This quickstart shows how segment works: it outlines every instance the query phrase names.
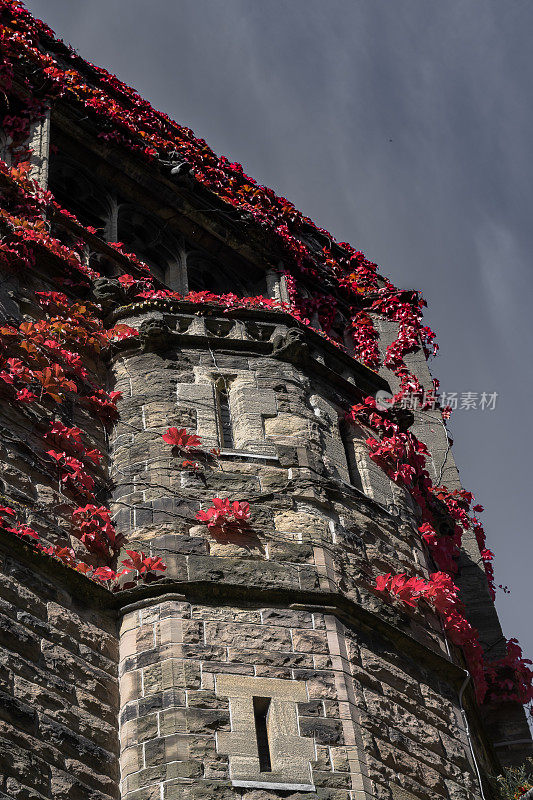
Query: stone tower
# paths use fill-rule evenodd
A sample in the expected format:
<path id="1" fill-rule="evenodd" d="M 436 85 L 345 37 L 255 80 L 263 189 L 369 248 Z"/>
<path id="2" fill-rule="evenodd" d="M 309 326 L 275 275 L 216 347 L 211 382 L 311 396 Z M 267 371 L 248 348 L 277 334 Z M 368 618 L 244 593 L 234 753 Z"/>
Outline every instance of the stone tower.
<path id="1" fill-rule="evenodd" d="M 529 699 L 527 667 L 506 647 L 491 597 L 490 571 L 482 560 L 483 532 L 461 487 L 427 362 L 431 336 L 421 323 L 418 294 L 396 289 L 362 254 L 334 240 L 294 208 L 150 106 L 113 76 L 83 61 L 13 0 L 0 0 L 4 58 L 1 75 L 8 106 L 3 121 L 2 153 L 1 428 L 0 728 L 0 797 L 21 800 L 315 800 L 479 800 L 496 796 L 488 777 L 532 752 L 522 703 Z"/>

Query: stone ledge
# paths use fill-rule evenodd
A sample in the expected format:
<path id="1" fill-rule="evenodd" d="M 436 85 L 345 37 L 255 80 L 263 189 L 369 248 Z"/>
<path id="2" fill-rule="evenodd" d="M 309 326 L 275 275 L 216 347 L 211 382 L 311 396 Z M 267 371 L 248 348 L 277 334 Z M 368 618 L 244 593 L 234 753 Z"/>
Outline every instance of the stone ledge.
<path id="1" fill-rule="evenodd" d="M 339 621 L 353 629 L 381 635 L 395 646 L 396 650 L 415 660 L 423 667 L 431 669 L 457 690 L 463 684 L 465 672 L 460 666 L 448 660 L 445 655 L 432 650 L 414 639 L 410 634 L 399 629 L 397 623 L 386 620 L 351 600 L 334 593 L 319 590 L 275 589 L 266 590 L 259 586 L 248 586 L 199 581 L 179 582 L 162 579 L 156 583 L 140 586 L 115 594 L 91 581 L 83 575 L 32 549 L 17 537 L 4 533 L 0 538 L 0 551 L 8 557 L 33 566 L 37 572 L 70 591 L 74 600 L 86 603 L 88 607 L 122 614 L 171 599 L 204 605 L 276 606 L 297 611 L 302 610 L 336 616 Z M 484 741 L 495 770 L 500 768 L 480 722 L 480 710 L 475 701 L 471 682 L 466 691 L 472 727 Z"/>
<path id="2" fill-rule="evenodd" d="M 300 357 L 295 351 L 294 343 L 277 347 L 269 340 L 234 338 L 227 335 L 204 335 L 169 329 L 165 334 L 164 341 L 166 348 L 174 342 L 180 346 L 202 347 L 209 349 L 243 350 L 258 353 L 294 363 L 298 366 L 329 377 L 335 376 L 335 382 L 351 392 L 374 394 L 378 389 L 390 392 L 390 386 L 384 378 L 347 353 L 335 346 L 313 329 L 300 322 L 290 314 L 281 310 L 239 308 L 222 311 L 220 305 L 204 303 L 200 304 L 166 298 L 140 300 L 129 305 L 120 307 L 109 317 L 109 324 L 114 324 L 122 319 L 152 312 L 170 312 L 177 316 L 181 314 L 207 317 L 212 321 L 218 314 L 223 323 L 235 320 L 262 321 L 278 327 L 283 325 L 285 334 L 294 333 L 301 337 L 305 354 Z M 139 343 L 124 340 L 114 344 L 114 351 L 119 354 L 139 347 Z M 347 379 L 337 370 L 327 365 L 335 361 L 345 370 L 353 374 L 355 383 Z M 325 351 L 318 359 L 313 352 L 318 349 Z"/>
<path id="3" fill-rule="evenodd" d="M 304 784 L 282 783 L 263 781 L 232 780 L 231 782 L 233 786 L 243 788 L 255 788 L 286 791 L 311 791 L 316 792 L 315 784 Z"/>
<path id="4" fill-rule="evenodd" d="M 409 655 L 435 670 L 459 688 L 464 680 L 464 670 L 445 656 L 419 642 L 408 633 L 399 629 L 403 617 L 398 611 L 389 621 L 340 594 L 321 590 L 290 588 L 264 588 L 260 586 L 201 581 L 175 581 L 163 578 L 153 583 L 114 593 L 90 580 L 85 576 L 27 545 L 18 537 L 2 531 L 0 535 L 0 552 L 38 568 L 38 572 L 71 591 L 73 597 L 95 608 L 113 610 L 121 615 L 130 611 L 172 598 L 207 605 L 214 603 L 274 606 L 332 614 L 345 624 L 379 633 Z"/>
<path id="5" fill-rule="evenodd" d="M 118 593 L 113 593 L 59 562 L 33 549 L 17 537 L 4 532 L 0 534 L 0 551 L 4 556 L 34 566 L 37 572 L 70 591 L 74 599 L 96 609 L 113 611 L 119 615 L 169 599 L 175 599 L 205 605 L 217 604 L 230 605 L 279 607 L 334 615 L 344 624 L 354 629 L 361 629 L 369 633 L 378 633 L 394 645 L 398 651 L 417 661 L 422 666 L 433 670 L 458 691 L 464 680 L 465 670 L 449 660 L 445 655 L 432 650 L 416 640 L 408 633 L 399 629 L 400 615 L 393 621 L 389 621 L 341 595 L 320 590 L 280 589 L 265 589 L 259 586 L 199 581 L 179 582 L 165 579 Z M 486 739 L 479 718 L 480 710 L 475 701 L 471 682 L 466 692 L 473 726 L 492 754 L 492 749 Z M 500 768 L 493 753 L 490 757 L 496 770 Z"/>
<path id="6" fill-rule="evenodd" d="M 110 609 L 114 608 L 110 601 L 113 597 L 113 593 L 108 589 L 96 583 L 77 571 L 68 567 L 61 562 L 33 548 L 16 535 L 0 529 L 0 552 L 6 558 L 11 558 L 36 567 L 37 573 L 59 584 L 62 589 L 67 589 L 72 593 L 72 597 L 79 601 L 83 601 L 95 609 Z"/>

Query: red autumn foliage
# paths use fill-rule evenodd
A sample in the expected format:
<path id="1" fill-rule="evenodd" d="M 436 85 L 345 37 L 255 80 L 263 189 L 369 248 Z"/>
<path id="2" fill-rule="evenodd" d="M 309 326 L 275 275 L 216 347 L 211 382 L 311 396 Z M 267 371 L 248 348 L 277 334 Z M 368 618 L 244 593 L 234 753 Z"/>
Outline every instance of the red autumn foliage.
<path id="1" fill-rule="evenodd" d="M 79 507 L 72 512 L 75 534 L 90 552 L 101 555 L 106 559 L 118 550 L 124 538 L 119 537 L 111 521 L 109 510 L 105 507 L 89 504 L 84 507 Z"/>
<path id="2" fill-rule="evenodd" d="M 141 575 L 149 573 L 162 572 L 166 570 L 166 566 L 159 557 L 154 557 L 148 556 L 144 553 L 130 550 L 125 550 L 129 557 L 120 563 L 129 570 L 135 570 Z"/>
<path id="3" fill-rule="evenodd" d="M 234 524 L 242 524 L 250 519 L 249 503 L 245 501 L 240 502 L 236 501 L 231 502 L 229 498 L 220 498 L 216 497 L 212 499 L 212 505 L 205 511 L 201 510 L 197 512 L 196 517 L 200 522 L 204 522 L 209 528 L 222 527 Z"/>
<path id="4" fill-rule="evenodd" d="M 182 450 L 188 451 L 192 448 L 198 447 L 201 443 L 200 437 L 195 434 L 190 434 L 183 428 L 169 427 L 166 432 L 162 436 L 163 440 L 167 443 Z"/>
<path id="5" fill-rule="evenodd" d="M 234 213 L 244 213 L 250 221 L 269 232 L 291 271 L 284 274 L 291 303 L 285 305 L 266 297 L 239 298 L 232 294 L 218 296 L 209 292 L 190 293 L 184 298 L 168 290 L 155 289 L 148 279 L 125 275 L 118 278 L 124 289 L 143 299 L 165 299 L 201 304 L 217 304 L 227 311 L 234 308 L 279 309 L 292 314 L 303 326 L 319 325 L 317 332 L 337 347 L 345 348 L 335 324 L 338 308 L 337 298 L 318 287 L 323 274 L 333 281 L 351 315 L 344 328 L 353 344 L 355 356 L 373 370 L 380 366 L 375 316 L 397 322 L 398 334 L 388 348 L 383 363 L 401 379 L 401 392 L 421 393 L 421 387 L 405 366 L 405 355 L 421 348 L 428 354 L 436 351 L 433 332 L 421 323 L 424 301 L 414 292 L 407 298 L 386 279 L 378 279 L 377 266 L 345 242 L 336 243 L 330 235 L 301 214 L 292 203 L 246 175 L 241 165 L 214 154 L 204 141 L 151 107 L 132 90 L 104 70 L 91 66 L 89 81 L 85 62 L 71 49 L 67 60 L 41 46 L 41 35 L 53 42 L 53 32 L 29 14 L 16 0 L 0 0 L 4 26 L 1 36 L 4 56 L 0 76 L 6 94 L 13 88 L 14 64 L 29 63 L 21 114 L 13 112 L 4 117 L 3 128 L 13 142 L 11 167 L 1 161 L 0 168 L 15 198 L 11 212 L 5 208 L 0 213 L 5 230 L 0 243 L 0 259 L 5 270 L 32 269 L 43 250 L 64 265 L 69 275 L 86 287 L 98 274 L 84 263 L 76 247 L 67 247 L 51 235 L 43 217 L 49 209 L 76 223 L 76 217 L 58 206 L 49 193 L 37 188 L 30 176 L 30 154 L 25 143 L 31 124 L 57 96 L 69 96 L 82 106 L 103 141 L 118 144 L 148 162 L 179 150 L 180 158 L 192 165 L 193 179 L 216 195 Z M 1 340 L 17 350 L 0 363 L 1 394 L 14 403 L 62 402 L 67 394 L 78 394 L 91 411 L 108 423 L 118 418 L 117 395 L 86 383 L 87 374 L 78 352 L 93 356 L 109 343 L 110 332 L 104 331 L 95 309 L 88 304 L 71 304 L 62 292 L 38 292 L 36 298 L 42 308 L 58 314 L 45 322 L 0 328 Z M 469 499 L 432 486 L 424 466 L 424 453 L 412 436 L 398 431 L 390 420 L 380 423 L 380 416 L 374 409 L 363 421 L 385 434 L 379 440 L 372 436 L 368 442 L 372 457 L 392 479 L 406 488 L 423 511 L 419 532 L 440 569 L 453 573 L 463 528 L 473 528 L 492 592 L 492 552 L 486 547 L 484 531 L 478 521 L 468 516 Z M 447 613 L 446 608 L 455 591 L 434 572 L 431 589 L 422 587 L 419 579 L 388 575 L 382 588 L 412 608 L 420 592 L 442 613 L 451 638 L 462 646 L 480 688 L 483 682 L 482 657 L 475 633 L 455 607 Z M 504 679 L 515 687 L 498 685 L 498 667 L 490 678 L 490 699 L 529 696 L 516 688 L 520 681 L 531 690 L 531 677 L 513 648 L 501 668 L 516 676 Z M 91 495 L 82 479 L 84 468 L 72 454 L 97 462 L 97 450 L 77 451 L 68 436 L 54 440 L 61 449 L 56 460 L 72 482 Z M 89 577 L 114 580 L 110 567 L 94 568 L 77 560 L 70 548 L 39 548 Z M 201 521 L 247 519 L 249 505 L 215 498 L 211 516 Z M 442 503 L 455 525 L 453 536 L 440 536 L 435 516 L 435 501 Z M 136 273 L 148 275 L 148 268 L 119 243 L 111 243 Z M 323 247 L 309 248 L 299 235 L 310 230 L 317 234 Z M 11 530 L 19 536 L 34 539 L 38 534 L 19 522 Z M 310 287 L 305 298 L 298 290 L 301 279 Z M 145 554 L 136 554 L 137 563 L 146 571 Z M 71 277 L 65 277 L 63 287 L 76 285 Z M 32 87 L 39 89 L 39 99 L 31 95 Z M 132 554 L 127 570 L 136 568 Z M 449 417 L 449 409 L 442 409 L 443 419 Z M 94 227 L 85 230 L 94 236 Z"/>
<path id="6" fill-rule="evenodd" d="M 113 328 L 108 330 L 107 333 L 108 337 L 112 340 L 118 340 L 118 341 L 135 337 L 139 336 L 139 331 L 132 327 L 125 324 L 116 324 Z"/>

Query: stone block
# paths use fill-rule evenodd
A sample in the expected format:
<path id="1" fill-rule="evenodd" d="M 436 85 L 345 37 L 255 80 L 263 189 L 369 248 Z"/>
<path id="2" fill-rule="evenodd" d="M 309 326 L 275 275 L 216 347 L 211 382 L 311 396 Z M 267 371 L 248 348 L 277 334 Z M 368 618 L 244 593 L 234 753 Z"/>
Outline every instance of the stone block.
<path id="1" fill-rule="evenodd" d="M 52 774 L 50 780 L 50 796 L 57 800 L 108 800 L 110 795 L 95 790 L 85 786 L 78 780 L 66 772 L 54 769 L 52 769 Z"/>
<path id="2" fill-rule="evenodd" d="M 331 763 L 330 748 L 319 744 L 315 744 L 315 758 L 311 762 L 311 766 L 314 774 L 314 770 L 323 771 L 331 771 L 332 766 Z"/>
<path id="3" fill-rule="evenodd" d="M 120 697 L 121 705 L 125 705 L 131 701 L 137 699 L 142 693 L 142 670 L 137 670 L 123 674 L 120 680 Z"/>
<path id="4" fill-rule="evenodd" d="M 205 640 L 207 644 L 214 643 L 220 644 L 237 649 L 241 647 L 246 648 L 292 650 L 290 631 L 285 628 L 268 625 L 260 626 L 236 623 L 216 622 L 205 622 Z"/>
<path id="5" fill-rule="evenodd" d="M 124 723 L 121 728 L 120 739 L 122 747 L 131 747 L 148 740 L 158 737 L 158 715 L 154 713 L 149 716 L 135 718 Z"/>
<path id="6" fill-rule="evenodd" d="M 295 652 L 306 652 L 315 654 L 328 653 L 329 649 L 326 631 L 297 630 L 293 630 L 292 636 L 293 640 L 293 648 Z"/>
<path id="7" fill-rule="evenodd" d="M 298 703 L 298 712 L 299 716 L 310 717 L 315 717 L 324 716 L 324 705 L 323 701 L 319 700 L 313 700 L 311 701 Z"/>
<path id="8" fill-rule="evenodd" d="M 285 562 L 289 562 L 295 564 L 312 564 L 314 561 L 314 549 L 311 544 L 303 543 L 296 541 L 274 541 L 269 543 L 269 556 L 272 561 Z M 290 537 L 300 537 L 299 533 L 286 534 Z"/>
<path id="9" fill-rule="evenodd" d="M 262 611 L 253 609 L 242 609 L 229 607 L 197 606 L 192 606 L 192 614 L 193 618 L 200 618 L 205 621 L 210 620 L 261 624 L 262 616 Z"/>
<path id="10" fill-rule="evenodd" d="M 295 532 L 307 537 L 319 537 L 325 533 L 325 528 L 326 524 L 325 520 L 317 516 L 304 512 L 288 510 L 275 513 L 274 518 L 275 530 L 287 532 Z"/>
<path id="11" fill-rule="evenodd" d="M 219 782 L 215 781 L 204 780 L 196 782 L 194 786 L 188 785 L 178 781 L 170 781 L 164 785 L 164 789 L 163 800 L 234 800 L 235 796 L 235 792 L 230 783 Z"/>
<path id="12" fill-rule="evenodd" d="M 190 691 L 187 692 L 187 706 L 193 708 L 216 709 L 227 708 L 228 704 L 227 700 L 222 699 L 217 697 L 214 691 L 214 685 L 212 690 L 208 691 L 204 690 Z"/>
<path id="13" fill-rule="evenodd" d="M 314 783 L 317 788 L 322 787 L 328 790 L 337 789 L 351 790 L 351 776 L 344 773 L 333 773 L 330 771 L 325 771 L 313 770 L 313 779 Z"/>
<path id="14" fill-rule="evenodd" d="M 282 445 L 291 445 L 296 441 L 304 443 L 308 440 L 309 434 L 309 423 L 306 418 L 295 414 L 281 412 L 277 416 L 264 419 L 264 431 L 266 439 Z"/>
<path id="15" fill-rule="evenodd" d="M 79 614 L 54 602 L 48 602 L 47 607 L 48 623 L 52 626 L 69 635 L 76 641 L 82 643 L 111 660 L 116 660 L 117 654 L 117 648 L 116 635 L 112 635 L 92 622 L 82 618 Z"/>
<path id="16" fill-rule="evenodd" d="M 4 647 L 10 650 L 13 649 L 18 653 L 31 661 L 38 662 L 40 654 L 40 637 L 29 630 L 3 614 L 0 614 L 0 646 Z"/>
<path id="17" fill-rule="evenodd" d="M 178 734 L 173 734 L 146 742 L 144 749 L 145 760 L 146 766 L 166 764 L 175 761 L 187 761 L 189 758 L 189 736 Z"/>
<path id="18" fill-rule="evenodd" d="M 299 586 L 298 577 L 294 574 L 294 570 L 291 566 L 286 567 L 266 562 L 241 558 L 232 558 L 222 559 L 215 557 L 203 557 L 194 555 L 189 557 L 189 580 L 206 580 L 216 582 L 226 581 L 231 583 L 260 586 L 264 588 L 269 586 L 276 587 L 281 587 Z"/>
<path id="19" fill-rule="evenodd" d="M 127 613 L 122 616 L 119 627 L 119 635 L 121 636 L 127 632 L 136 628 L 140 626 L 140 611 L 133 611 Z"/>
<path id="20" fill-rule="evenodd" d="M 219 696 L 239 697 L 247 699 L 256 696 L 290 700 L 296 702 L 305 702 L 308 698 L 306 686 L 303 681 L 288 681 L 264 678 L 258 679 L 247 679 L 240 676 L 227 674 L 216 678 L 216 691 Z"/>
<path id="21" fill-rule="evenodd" d="M 143 685 L 145 694 L 150 694 L 156 692 L 160 692 L 166 689 L 176 687 L 181 687 L 185 688 L 185 678 L 183 670 L 183 664 L 176 659 L 167 659 L 145 667 L 142 671 Z"/>
<path id="22" fill-rule="evenodd" d="M 178 734 L 188 733 L 186 712 L 185 709 L 178 709 L 174 708 L 162 711 L 159 716 L 159 733 L 156 728 L 155 734 L 148 738 L 157 738 L 159 734 L 163 737 Z"/>
<path id="23" fill-rule="evenodd" d="M 316 672 L 313 670 L 295 669 L 293 674 L 296 680 L 306 681 L 309 699 L 319 699 L 326 698 L 335 699 L 337 695 L 334 676 L 328 672 Z"/>
<path id="24" fill-rule="evenodd" d="M 212 661 L 202 662 L 202 675 L 207 671 L 214 675 L 227 674 L 235 674 L 251 676 L 255 675 L 255 668 L 253 664 L 243 664 L 227 663 Z"/>
<path id="25" fill-rule="evenodd" d="M 186 713 L 187 727 L 187 732 L 196 734 L 211 733 L 215 731 L 221 731 L 225 729 L 229 729 L 230 721 L 229 711 L 226 709 L 216 709 L 188 708 Z"/>
<path id="26" fill-rule="evenodd" d="M 228 666 L 234 666 L 238 664 L 255 664 L 257 670 L 262 665 L 289 669 L 296 668 L 306 668 L 313 669 L 314 665 L 312 654 L 298 654 L 290 652 L 285 652 L 277 650 L 245 649 L 244 648 L 234 649 L 230 647 L 228 650 Z"/>
<path id="27" fill-rule="evenodd" d="M 143 766 L 143 748 L 141 744 L 130 746 L 125 748 L 121 754 L 120 759 L 121 772 L 122 778 L 124 778 L 139 771 Z"/>
<path id="28" fill-rule="evenodd" d="M 319 744 L 338 745 L 343 744 L 343 730 L 341 720 L 328 719 L 321 717 L 300 717 L 299 722 L 300 732 L 303 737 L 313 737 Z"/>
<path id="29" fill-rule="evenodd" d="M 50 766 L 36 754 L 21 747 L 14 743 L 12 737 L 6 739 L 4 735 L 0 739 L 0 775 L 16 778 L 31 789 L 48 793 L 50 778 Z"/>

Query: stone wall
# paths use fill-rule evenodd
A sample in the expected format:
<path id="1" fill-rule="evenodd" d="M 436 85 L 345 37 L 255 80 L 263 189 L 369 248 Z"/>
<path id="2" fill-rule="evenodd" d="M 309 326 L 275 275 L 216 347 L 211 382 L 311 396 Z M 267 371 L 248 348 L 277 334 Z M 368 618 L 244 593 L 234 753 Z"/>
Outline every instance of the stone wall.
<path id="1" fill-rule="evenodd" d="M 249 605 L 245 607 L 211 606 L 170 598 L 124 613 L 121 629 L 121 726 L 123 797 L 128 800 L 206 798 L 232 799 L 237 793 L 250 798 L 272 798 L 280 788 L 290 797 L 344 800 L 359 798 L 390 798 L 392 785 L 411 791 L 414 797 L 438 797 L 469 800 L 479 796 L 455 688 L 372 632 L 357 631 L 341 623 L 335 615 L 313 611 Z M 252 697 L 270 697 L 274 706 L 269 726 L 272 772 L 260 772 L 252 708 Z M 194 779 L 190 786 L 183 779 Z"/>
<path id="2" fill-rule="evenodd" d="M 106 453 L 98 488 L 103 499 L 112 487 L 114 521 L 131 546 L 163 557 L 168 566 L 164 579 L 113 594 L 2 532 L 0 552 L 0 797 L 18 800 L 275 800 L 441 800 L 480 800 L 479 766 L 487 799 L 492 795 L 485 775 L 500 769 L 490 742 L 515 738 L 529 748 L 523 710 L 514 704 L 481 717 L 471 684 L 466 684 L 463 655 L 446 641 L 439 619 L 427 607 L 411 611 L 384 603 L 373 589 L 376 574 L 388 572 L 426 575 L 432 570 L 417 533 L 417 507 L 368 457 L 362 429 L 344 423 L 349 405 L 388 386 L 387 382 L 281 311 L 223 311 L 168 301 L 128 302 L 117 280 L 99 279 L 94 288 L 110 327 L 117 320 L 139 328 L 140 339 L 116 345 L 111 360 L 90 365 L 101 381 L 123 392 L 119 421 L 110 435 L 80 405 L 51 407 L 50 413 L 87 431 L 88 442 Z M 55 471 L 45 456 L 40 419 L 31 408 L 0 409 L 1 500 L 14 506 L 42 537 L 77 547 Z M 167 180 L 106 146 L 97 168 L 106 183 L 141 195 L 140 206 L 175 222 L 186 238 L 212 249 L 221 265 L 234 260 L 262 278 L 261 244 L 249 238 L 249 227 L 229 235 L 210 213 L 203 216 Z M 471 619 L 491 642 L 501 634 L 474 542 L 467 535 L 461 577 Z M 199 434 L 204 452 L 223 445 L 218 404 L 221 385 L 229 402 L 233 445 L 192 472 L 161 437 L 170 425 Z M 0 312 L 4 320 L 34 313 L 33 289 L 54 289 L 54 262 L 40 262 L 21 288 L 13 274 L 0 285 Z M 414 432 L 430 446 L 432 475 L 453 488 L 460 482 L 438 415 L 415 415 Z M 240 530 L 218 534 L 197 522 L 196 512 L 210 506 L 213 496 L 251 502 L 251 522 Z M 34 132 L 33 175 L 46 185 L 48 121 Z M 116 275 L 115 252 L 92 239 L 105 269 Z M 74 127 L 59 143 L 76 140 L 75 151 L 98 146 Z M 409 365 L 427 387 L 431 378 L 424 358 L 413 357 Z M 385 348 L 394 331 L 380 323 L 381 345 Z M 274 294 L 283 292 L 271 273 L 267 281 Z"/>
<path id="3" fill-rule="evenodd" d="M 80 575 L 24 545 L 20 539 L 4 530 L 0 531 L 0 797 L 9 800 L 108 800 L 119 797 L 118 684 L 118 642 L 116 613 L 110 606 L 110 593 Z M 18 518 L 38 532 L 41 543 L 80 546 L 69 534 L 69 497 L 62 493 L 56 472 L 45 452 L 51 445 L 41 438 L 45 427 L 42 416 L 29 405 L 7 403 L 4 398 L 0 404 L 0 504 L 14 507 Z M 7 274 L 0 283 L 0 319 L 3 324 L 35 315 L 34 290 L 53 290 L 54 264 L 42 262 L 32 272 Z M 67 403 L 49 405 L 51 413 L 68 424 L 78 425 L 88 432 L 87 440 L 105 453 L 106 447 L 103 431 L 80 404 L 76 408 Z"/>
<path id="4" fill-rule="evenodd" d="M 95 598 L 90 594 L 98 589 L 76 574 L 74 584 L 68 585 L 72 578 L 64 568 L 48 564 L 48 558 L 29 553 L 17 540 L 10 542 L 2 538 L 0 553 L 0 797 L 12 800 L 107 800 L 118 797 L 118 692 L 117 677 L 118 643 L 114 613 L 91 606 Z"/>
<path id="5" fill-rule="evenodd" d="M 229 797 L 244 793 L 263 800 L 282 790 L 299 797 L 347 800 L 394 797 L 393 791 L 458 800 L 480 796 L 457 696 L 464 677 L 459 653 L 450 662 L 439 621 L 429 611 L 406 614 L 383 604 L 371 590 L 375 574 L 388 571 L 427 574 L 428 565 L 416 532 L 416 508 L 365 455 L 361 432 L 353 428 L 348 439 L 342 437 L 343 411 L 359 397 L 361 378 L 314 345 L 299 340 L 280 318 L 274 325 L 255 319 L 252 338 L 249 321 L 184 319 L 177 313 L 161 313 L 149 303 L 123 320 L 141 329 L 141 348 L 124 349 L 114 362 L 115 387 L 125 394 L 112 442 L 117 520 L 135 546 L 163 554 L 176 592 L 163 602 L 151 601 L 124 613 L 121 632 L 122 793 L 127 799 Z M 193 475 L 160 436 L 172 424 L 199 434 L 206 449 L 221 444 L 216 411 L 216 385 L 222 377 L 226 382 L 237 446 Z M 220 536 L 196 522 L 196 512 L 215 496 L 250 501 L 252 518 L 246 531 Z M 254 727 L 253 697 L 269 700 L 272 770 L 261 772 Z M 477 742 L 479 762 L 491 771 L 496 766 L 481 737 Z M 265 343 L 279 340 L 292 345 L 265 353 Z M 358 469 L 358 486 L 349 470 L 350 446 Z"/>
<path id="6" fill-rule="evenodd" d="M 481 796 L 457 696 L 465 677 L 460 652 L 448 651 L 439 621 L 428 609 L 409 612 L 385 604 L 372 590 L 375 574 L 390 571 L 426 574 L 430 568 L 416 532 L 416 507 L 367 457 L 361 429 L 343 426 L 345 408 L 384 383 L 310 333 L 303 335 L 284 314 L 266 312 L 242 314 L 242 318 L 193 315 L 147 303 L 120 316 L 141 331 L 140 343 L 119 345 L 109 372 L 109 388 L 122 390 L 121 417 L 111 434 L 108 453 L 116 524 L 129 537 L 129 546 L 162 556 L 169 567 L 162 581 L 114 595 L 41 556 L 29 555 L 19 540 L 6 542 L 5 575 L 0 593 L 4 616 L 3 737 L 15 745 L 0 786 L 6 797 L 42 799 L 200 800 L 210 798 L 358 800 L 433 797 L 448 800 L 476 800 Z M 46 503 L 55 497 L 51 479 L 38 483 L 39 465 L 31 463 L 33 449 L 17 435 L 13 438 L 5 421 L 5 492 L 33 510 L 30 519 L 46 539 Z M 172 424 L 199 434 L 204 450 L 221 445 L 216 393 L 222 379 L 228 393 L 235 448 L 205 460 L 199 474 L 182 467 L 183 458 L 161 439 Z M 198 523 L 195 513 L 217 496 L 251 501 L 251 521 L 243 530 L 221 535 Z M 483 772 L 498 770 L 469 686 L 464 695 L 477 759 Z M 256 714 L 263 703 L 271 769 L 262 769 Z"/>

